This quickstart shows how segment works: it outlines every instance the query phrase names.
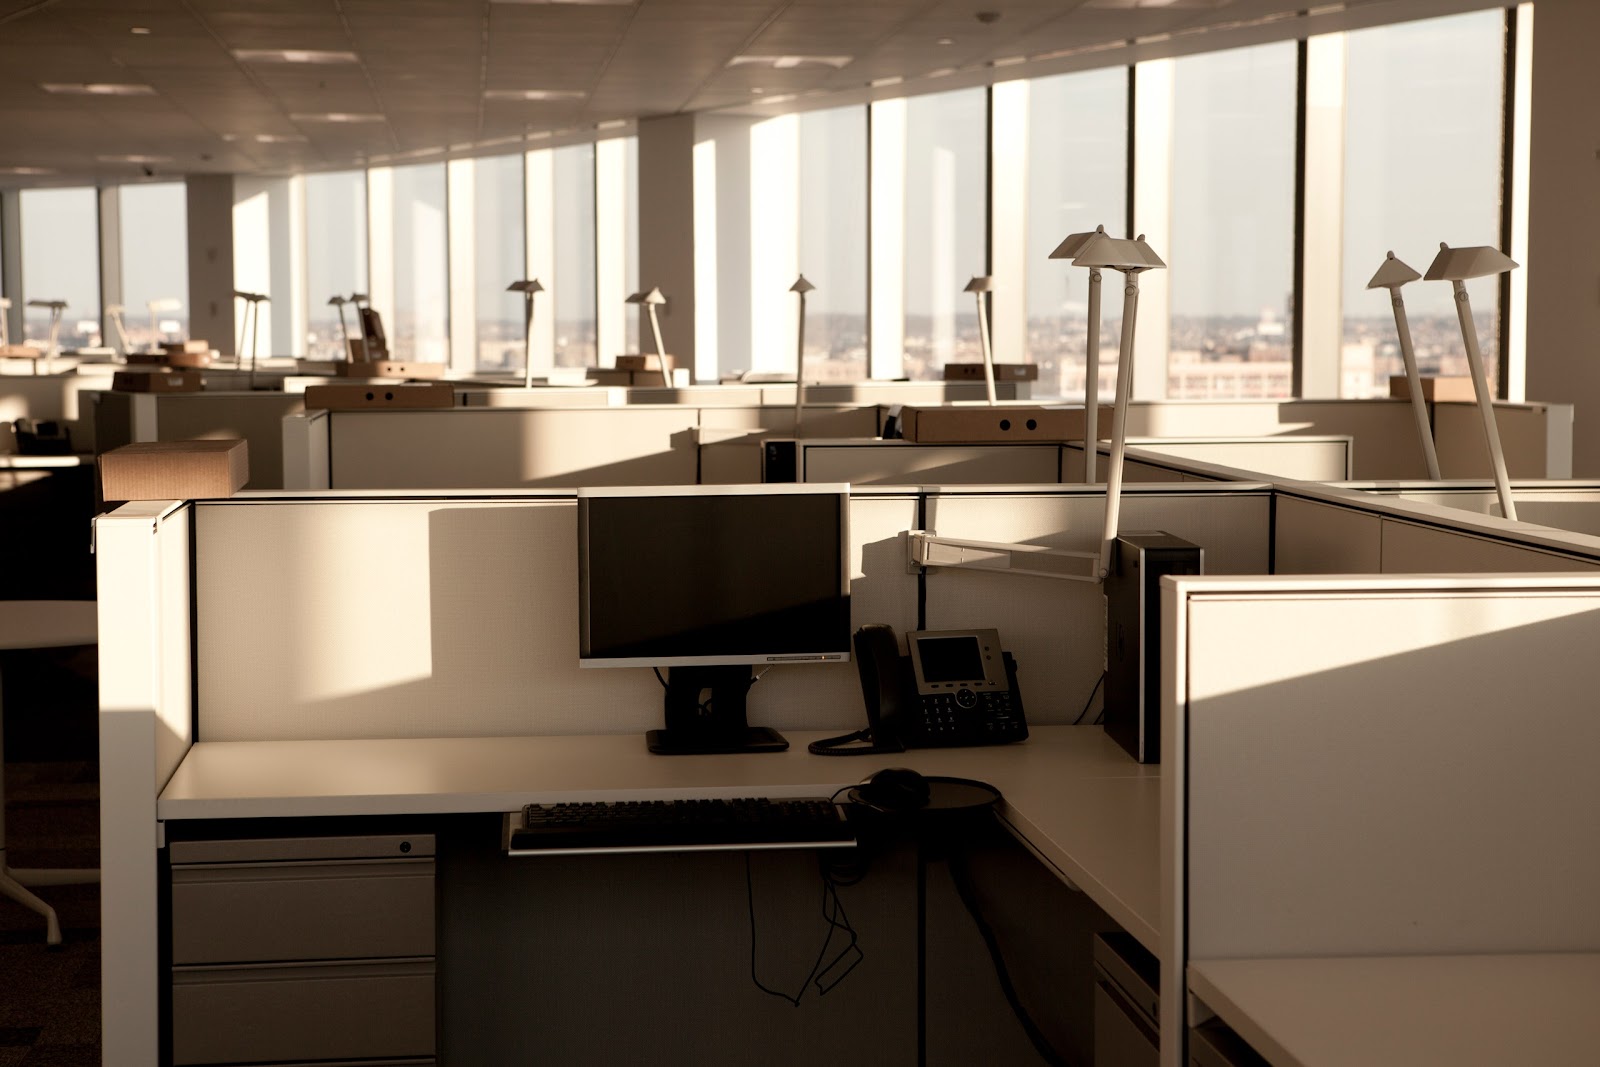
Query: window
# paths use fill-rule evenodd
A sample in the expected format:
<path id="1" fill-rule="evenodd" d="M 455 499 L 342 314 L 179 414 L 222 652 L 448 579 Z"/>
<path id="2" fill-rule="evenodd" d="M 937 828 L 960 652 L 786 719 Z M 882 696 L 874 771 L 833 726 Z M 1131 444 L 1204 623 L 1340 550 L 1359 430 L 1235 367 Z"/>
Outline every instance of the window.
<path id="1" fill-rule="evenodd" d="M 1028 90 L 1026 289 L 1025 360 L 1040 365 L 1038 391 L 1043 395 L 1084 396 L 1088 271 L 1047 258 L 1066 235 L 1104 226 L 1111 235 L 1122 237 L 1127 215 L 1127 70 L 1120 67 L 1032 80 Z M 1099 374 L 1102 394 L 1108 397 L 1114 385 L 1121 302 L 1118 285 L 1103 285 Z"/>
<path id="2" fill-rule="evenodd" d="M 13 300 L 66 301 L 60 320 L 58 343 L 64 349 L 96 346 L 101 343 L 100 316 L 98 212 L 97 193 L 93 188 L 31 189 L 20 191 L 20 222 L 24 293 L 10 294 Z M 24 311 L 25 337 L 43 341 L 49 338 L 52 312 L 49 308 L 26 307 Z"/>
<path id="3" fill-rule="evenodd" d="M 964 288 L 972 276 L 986 274 L 987 128 L 987 90 L 978 88 L 910 98 L 906 105 L 903 262 L 904 294 L 904 375 L 915 380 L 941 378 L 943 364 L 951 360 L 979 362 L 982 357 L 975 306 Z"/>
<path id="4" fill-rule="evenodd" d="M 1443 241 L 1453 246 L 1500 245 L 1501 133 L 1504 87 L 1503 12 L 1495 10 L 1351 32 L 1346 34 L 1343 301 L 1340 389 L 1343 397 L 1387 396 L 1389 376 L 1404 373 L 1388 291 L 1365 289 L 1389 250 L 1420 273 L 1426 271 Z M 1451 284 L 1417 281 L 1401 290 L 1420 371 L 1428 376 L 1469 374 Z M 1467 282 L 1488 378 L 1493 387 L 1498 375 L 1498 288 L 1495 276 Z"/>
<path id="5" fill-rule="evenodd" d="M 351 294 L 368 292 L 366 178 L 361 170 L 308 175 L 305 180 L 307 323 L 307 358 L 325 360 L 344 358 L 346 335 L 360 337 L 360 329 L 354 308 L 344 308 L 342 326 L 340 306 L 327 303 L 330 297 L 350 298 Z"/>
<path id="6" fill-rule="evenodd" d="M 850 380 L 867 378 L 867 108 L 858 106 L 803 113 L 798 117 L 799 155 L 798 260 L 801 273 L 817 288 L 807 296 L 806 347 L 806 375 L 809 381 L 819 378 Z"/>
<path id="7" fill-rule="evenodd" d="M 448 250 L 446 220 L 446 180 L 444 164 L 422 164 L 392 169 L 393 239 L 393 323 L 386 328 L 391 353 L 395 359 L 429 362 L 448 362 Z"/>
<path id="8" fill-rule="evenodd" d="M 1166 395 L 1173 398 L 1287 397 L 1293 390 L 1292 345 L 1297 49 L 1292 41 L 1176 59 L 1173 66 L 1173 85 L 1170 249 L 1155 249 L 1170 266 L 1170 332 Z"/>
<path id="9" fill-rule="evenodd" d="M 510 283 L 527 277 L 525 262 L 525 228 L 523 220 L 524 181 L 523 158 L 519 155 L 476 159 L 473 171 L 474 242 L 476 297 L 476 369 L 481 372 L 520 372 L 523 368 L 525 299 L 522 293 L 505 291 Z"/>
<path id="10" fill-rule="evenodd" d="M 638 140 L 636 136 L 623 139 L 624 194 L 623 204 L 624 224 L 624 262 L 623 266 L 624 288 L 630 294 L 640 289 L 639 270 L 639 222 L 638 207 L 639 199 Z M 638 316 L 633 314 L 630 306 L 625 329 L 626 353 L 642 352 Z"/>
<path id="11" fill-rule="evenodd" d="M 118 190 L 119 202 L 122 302 L 125 308 L 124 324 L 134 349 L 187 337 L 189 323 L 187 253 L 187 196 L 182 182 L 123 186 Z"/>
<path id="12" fill-rule="evenodd" d="M 557 148 L 553 151 L 554 227 L 554 268 L 553 305 L 556 334 L 554 363 L 558 366 L 598 366 L 596 305 L 595 154 L 592 143 Z"/>

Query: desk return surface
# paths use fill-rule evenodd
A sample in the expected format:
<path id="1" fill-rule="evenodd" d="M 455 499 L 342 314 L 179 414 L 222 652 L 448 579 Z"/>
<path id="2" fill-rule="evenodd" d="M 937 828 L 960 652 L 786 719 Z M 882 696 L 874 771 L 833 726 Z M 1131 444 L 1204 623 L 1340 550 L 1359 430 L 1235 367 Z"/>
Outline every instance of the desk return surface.
<path id="1" fill-rule="evenodd" d="M 1061 876 L 1082 890 L 1153 953 L 1158 950 L 1159 878 L 1159 767 L 1136 764 L 1097 727 L 1036 727 L 1028 741 L 1008 746 L 931 750 L 862 758 L 814 757 L 805 746 L 822 733 L 790 731 L 791 749 L 782 753 L 661 757 L 649 754 L 639 735 L 290 741 L 199 742 L 193 746 L 159 798 L 158 817 L 164 820 L 513 812 L 530 803 L 698 798 L 826 796 L 884 766 L 907 766 L 924 773 L 976 778 L 997 786 L 1005 798 L 1000 817 L 1020 841 Z"/>

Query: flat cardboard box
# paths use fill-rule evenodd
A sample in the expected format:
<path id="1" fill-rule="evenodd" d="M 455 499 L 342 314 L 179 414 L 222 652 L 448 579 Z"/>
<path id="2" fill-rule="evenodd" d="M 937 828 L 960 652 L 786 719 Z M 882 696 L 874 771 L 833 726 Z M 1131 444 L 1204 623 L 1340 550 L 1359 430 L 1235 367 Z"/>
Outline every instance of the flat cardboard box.
<path id="1" fill-rule="evenodd" d="M 166 354 L 171 355 L 194 354 L 209 354 L 211 346 L 208 341 L 201 339 L 191 339 L 177 342 L 163 342 L 161 346 Z"/>
<path id="2" fill-rule="evenodd" d="M 1036 381 L 1038 378 L 1038 366 L 1033 364 L 1009 363 L 994 363 L 993 368 L 995 382 Z M 960 362 L 944 363 L 943 372 L 943 379 L 947 381 L 985 381 L 984 367 L 983 363 Z"/>
<path id="3" fill-rule="evenodd" d="M 630 370 L 610 368 L 591 368 L 587 370 L 589 379 L 602 386 L 619 386 L 662 387 L 668 385 L 679 387 L 688 386 L 687 370 L 673 369 L 671 383 L 667 382 L 660 370 Z"/>
<path id="4" fill-rule="evenodd" d="M 902 407 L 900 414 L 901 434 L 904 439 L 921 443 L 1017 443 L 1083 441 L 1086 416 L 1082 408 L 1048 408 L 1037 406 L 983 406 Z M 1099 409 L 1100 438 L 1110 437 L 1113 411 L 1107 406 Z"/>
<path id="5" fill-rule="evenodd" d="M 321 409 L 331 411 L 453 408 L 455 404 L 455 389 L 449 382 L 376 384 L 332 384 L 308 386 L 303 394 L 307 410 Z"/>
<path id="6" fill-rule="evenodd" d="M 1476 397 L 1471 376 L 1420 377 L 1421 392 L 1425 400 L 1436 402 L 1476 402 Z M 1410 399 L 1409 381 L 1405 375 L 1393 375 L 1389 380 L 1391 398 Z"/>
<path id="7" fill-rule="evenodd" d="M 447 367 L 445 363 L 387 360 L 372 361 L 350 361 L 340 365 L 339 372 L 341 376 L 363 378 L 428 379 L 439 379 L 444 377 Z"/>
<path id="8" fill-rule="evenodd" d="M 660 373 L 664 361 L 669 371 L 677 367 L 675 357 L 670 354 L 663 356 L 653 354 L 633 355 L 620 355 L 616 358 L 615 365 L 616 369 L 635 372 L 648 371 Z"/>
<path id="9" fill-rule="evenodd" d="M 166 351 L 159 353 L 130 353 L 125 357 L 129 366 L 153 366 L 183 368 L 203 368 L 211 365 L 212 357 L 211 352 L 207 349 L 198 352 Z"/>
<path id="10" fill-rule="evenodd" d="M 7 344 L 0 347 L 0 358 L 15 358 L 38 359 L 44 357 L 44 351 L 30 346 L 18 344 Z"/>
<path id="11" fill-rule="evenodd" d="M 178 370 L 153 369 L 142 371 L 118 371 L 113 374 L 112 391 L 154 393 L 175 393 L 198 392 L 202 389 L 202 376 L 198 370 Z"/>
<path id="12" fill-rule="evenodd" d="M 138 442 L 107 451 L 98 458 L 103 500 L 111 501 L 212 499 L 230 497 L 248 482 L 248 444 L 243 439 L 207 439 L 158 442 Z"/>

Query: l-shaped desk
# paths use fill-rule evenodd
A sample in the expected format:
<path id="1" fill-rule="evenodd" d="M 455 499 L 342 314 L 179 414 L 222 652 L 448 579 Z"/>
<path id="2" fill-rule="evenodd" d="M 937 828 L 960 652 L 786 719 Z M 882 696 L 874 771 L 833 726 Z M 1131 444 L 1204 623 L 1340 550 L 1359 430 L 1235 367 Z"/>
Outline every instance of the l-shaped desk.
<path id="1" fill-rule="evenodd" d="M 906 766 L 927 774 L 976 778 L 997 786 L 1005 799 L 999 817 L 1023 845 L 1067 882 L 1086 893 L 1151 952 L 1158 951 L 1159 768 L 1134 762 L 1097 727 L 1044 726 L 1021 744 L 986 748 L 922 749 L 901 754 L 843 758 L 810 755 L 805 748 L 823 732 L 789 730 L 790 749 L 782 753 L 665 757 L 651 755 L 638 735 L 294 741 L 199 742 L 194 745 L 159 798 L 158 815 L 167 824 L 177 820 L 447 814 L 517 811 L 528 803 L 704 798 L 826 796 L 885 765 Z"/>

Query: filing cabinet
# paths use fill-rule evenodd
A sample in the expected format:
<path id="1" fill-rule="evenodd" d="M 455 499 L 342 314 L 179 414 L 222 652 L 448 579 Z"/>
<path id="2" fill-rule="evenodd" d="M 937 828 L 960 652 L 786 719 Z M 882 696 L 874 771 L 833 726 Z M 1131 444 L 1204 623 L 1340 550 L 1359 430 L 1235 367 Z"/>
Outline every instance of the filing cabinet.
<path id="1" fill-rule="evenodd" d="M 429 1064 L 435 1055 L 435 841 L 427 834 L 181 841 L 170 844 L 172 1061 L 176 1066 L 281 1062 Z"/>

